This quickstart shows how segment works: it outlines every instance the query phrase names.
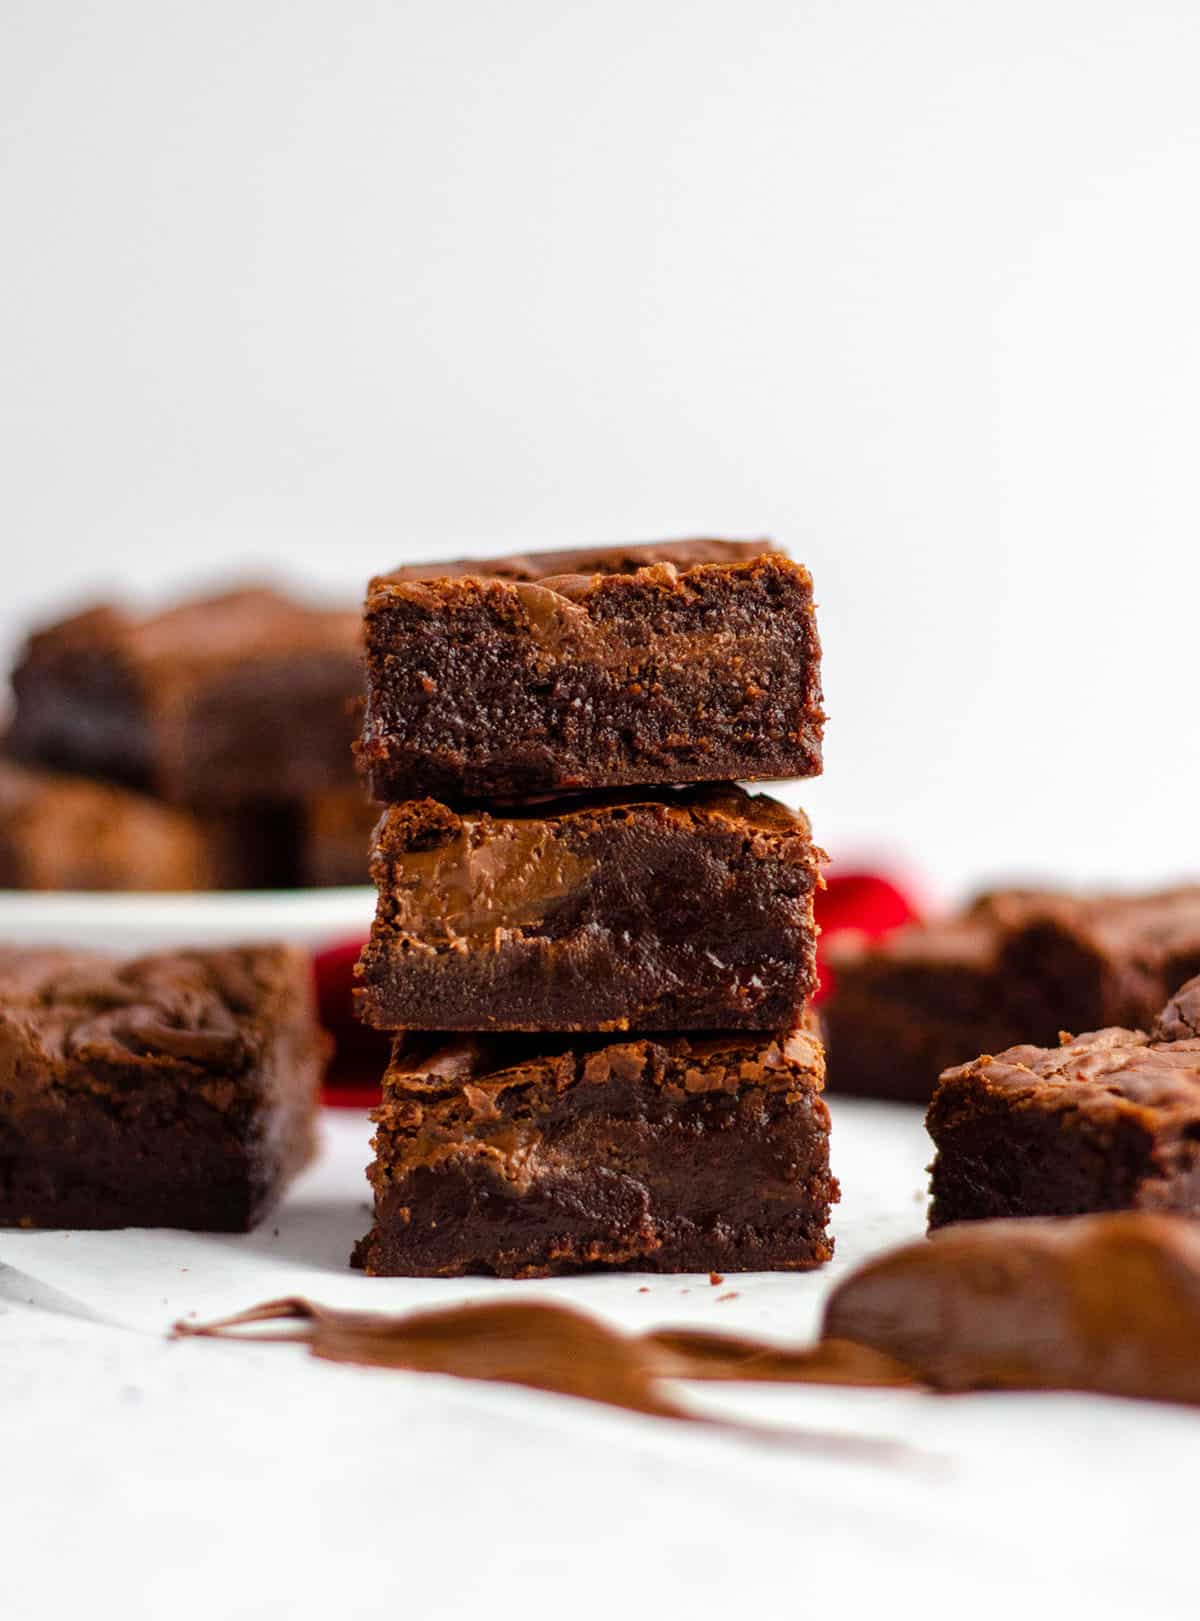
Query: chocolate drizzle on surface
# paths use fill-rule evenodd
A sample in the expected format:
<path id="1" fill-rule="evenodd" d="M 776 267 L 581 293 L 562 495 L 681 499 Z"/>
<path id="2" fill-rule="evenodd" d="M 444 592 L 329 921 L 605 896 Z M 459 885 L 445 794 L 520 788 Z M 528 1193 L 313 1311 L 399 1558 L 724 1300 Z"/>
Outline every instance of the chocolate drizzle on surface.
<path id="1" fill-rule="evenodd" d="M 537 1302 L 471 1304 L 402 1315 L 332 1310 L 299 1298 L 280 1299 L 211 1323 L 176 1323 L 173 1335 L 300 1341 L 321 1359 L 526 1386 L 656 1417 L 711 1424 L 768 1438 L 794 1438 L 791 1430 L 759 1430 L 694 1413 L 675 1399 L 668 1380 L 780 1382 L 955 1391 L 992 1389 L 1077 1391 L 1200 1405 L 1200 1228 L 1187 1220 L 1156 1215 L 1120 1213 L 1059 1220 L 974 1223 L 893 1250 L 857 1269 L 832 1292 L 817 1344 L 791 1348 L 748 1336 L 684 1329 L 629 1335 L 572 1308 Z M 271 1322 L 298 1326 L 265 1334 L 244 1333 Z M 856 1446 L 848 1437 L 821 1437 L 819 1445 Z"/>
<path id="2" fill-rule="evenodd" d="M 672 1396 L 666 1382 L 679 1379 L 810 1382 L 858 1385 L 905 1385 L 913 1382 L 905 1370 L 880 1353 L 830 1342 L 805 1350 L 780 1349 L 756 1341 L 698 1331 L 674 1331 L 627 1335 L 592 1316 L 558 1304 L 529 1302 L 470 1304 L 403 1315 L 332 1310 L 300 1298 L 284 1298 L 211 1323 L 177 1322 L 171 1337 L 213 1337 L 305 1343 L 314 1355 L 327 1360 L 519 1385 L 655 1417 L 700 1424 L 759 1439 L 854 1452 L 874 1458 L 902 1457 L 909 1449 L 891 1443 L 731 1421 L 691 1411 Z M 244 1333 L 273 1321 L 299 1325 L 279 1332 Z"/>

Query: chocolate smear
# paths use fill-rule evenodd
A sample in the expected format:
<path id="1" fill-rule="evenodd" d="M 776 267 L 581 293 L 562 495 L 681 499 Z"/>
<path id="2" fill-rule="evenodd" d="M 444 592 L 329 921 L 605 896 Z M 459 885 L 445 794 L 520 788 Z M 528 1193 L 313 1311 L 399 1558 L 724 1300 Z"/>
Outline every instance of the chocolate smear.
<path id="1" fill-rule="evenodd" d="M 333 1310 L 295 1296 L 269 1302 L 226 1318 L 202 1324 L 182 1320 L 174 1325 L 172 1337 L 216 1337 L 304 1343 L 320 1359 L 521 1385 L 657 1417 L 707 1425 L 759 1439 L 847 1452 L 884 1461 L 916 1456 L 901 1444 L 729 1421 L 692 1412 L 669 1395 L 664 1382 L 674 1379 L 780 1380 L 854 1384 L 912 1384 L 911 1377 L 888 1358 L 858 1347 L 819 1346 L 806 1351 L 783 1351 L 736 1337 L 696 1332 L 625 1334 L 582 1312 L 556 1304 L 529 1302 L 470 1304 L 403 1315 Z M 272 1321 L 299 1325 L 279 1332 L 246 1333 Z"/>
<path id="2" fill-rule="evenodd" d="M 937 1390 L 1054 1389 L 1200 1404 L 1200 1225 L 1189 1219 L 1142 1212 L 1120 1212 L 1067 1218 L 1033 1218 L 960 1223 L 864 1264 L 834 1289 L 825 1311 L 822 1335 L 854 1342 L 898 1359 Z"/>
<path id="3" fill-rule="evenodd" d="M 665 1387 L 672 1380 L 779 1382 L 963 1391 L 984 1389 L 1069 1390 L 1200 1405 L 1200 1223 L 1151 1213 L 1120 1212 L 1103 1215 L 964 1223 L 884 1254 L 858 1268 L 832 1291 L 817 1344 L 790 1348 L 749 1336 L 682 1329 L 628 1335 L 565 1305 L 524 1301 L 472 1304 L 403 1315 L 330 1310 L 297 1297 L 273 1301 L 215 1323 L 177 1322 L 174 1336 L 230 1336 L 302 1342 L 323 1359 L 522 1385 L 662 1418 L 709 1424 L 761 1438 L 887 1457 L 907 1450 L 884 1443 L 731 1423 L 690 1412 Z M 245 1335 L 243 1331 L 274 1322 L 298 1325 L 276 1333 Z"/>
<path id="4" fill-rule="evenodd" d="M 893 1388 L 920 1386 L 923 1382 L 905 1366 L 882 1351 L 847 1340 L 825 1339 L 812 1346 L 788 1347 L 750 1337 L 687 1329 L 658 1331 L 642 1337 L 660 1354 L 659 1376 L 705 1381 L 792 1383 Z"/>

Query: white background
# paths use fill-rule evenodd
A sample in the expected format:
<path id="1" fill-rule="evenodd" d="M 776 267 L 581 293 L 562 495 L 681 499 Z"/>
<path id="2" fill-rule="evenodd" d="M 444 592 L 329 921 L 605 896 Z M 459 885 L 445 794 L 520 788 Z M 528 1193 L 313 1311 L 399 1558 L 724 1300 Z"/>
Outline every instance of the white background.
<path id="1" fill-rule="evenodd" d="M 943 892 L 1001 872 L 1132 880 L 1194 868 L 1196 763 L 1186 716 L 1194 683 L 1198 594 L 1200 7 L 1133 0 L 1015 0 L 920 4 L 875 0 L 340 3 L 336 0 L 4 0 L 0 44 L 0 450 L 0 542 L 20 563 L 1 594 L 0 649 L 26 621 L 107 587 L 152 589 L 269 565 L 358 594 L 368 573 L 405 557 L 697 532 L 776 535 L 813 568 L 823 610 L 830 723 L 826 780 L 803 791 L 826 843 L 847 859 L 875 848 L 899 852 Z"/>

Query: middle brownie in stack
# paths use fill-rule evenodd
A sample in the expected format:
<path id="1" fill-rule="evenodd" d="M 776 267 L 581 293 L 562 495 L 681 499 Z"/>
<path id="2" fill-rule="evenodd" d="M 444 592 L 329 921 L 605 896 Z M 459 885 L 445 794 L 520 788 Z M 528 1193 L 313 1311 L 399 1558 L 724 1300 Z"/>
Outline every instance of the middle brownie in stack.
<path id="1" fill-rule="evenodd" d="M 531 1275 L 603 1264 L 663 1270 L 816 1266 L 833 1252 L 825 1225 L 838 1187 L 829 1172 L 823 1053 L 806 1014 L 816 979 L 812 900 L 821 858 L 804 817 L 725 779 L 812 775 L 821 769 L 820 658 L 808 572 L 762 543 L 698 541 L 406 569 L 372 582 L 366 605 L 367 707 L 359 757 L 377 799 L 391 801 L 376 830 L 371 867 L 380 894 L 375 925 L 359 966 L 359 1013 L 370 1025 L 397 1033 L 376 1119 L 375 1224 L 357 1255 L 369 1273 Z"/>

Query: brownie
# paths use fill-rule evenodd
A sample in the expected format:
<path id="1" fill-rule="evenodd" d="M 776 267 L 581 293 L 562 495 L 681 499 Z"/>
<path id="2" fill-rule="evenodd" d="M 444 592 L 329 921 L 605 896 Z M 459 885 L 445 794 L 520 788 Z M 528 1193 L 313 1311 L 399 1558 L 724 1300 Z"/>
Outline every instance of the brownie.
<path id="1" fill-rule="evenodd" d="M 821 768 L 820 651 L 808 572 L 761 542 L 693 541 L 401 569 L 371 581 L 365 608 L 367 701 L 358 758 L 376 800 L 390 802 L 429 795 L 454 802 L 519 801 L 537 795 L 619 786 L 812 776 Z"/>
<path id="2" fill-rule="evenodd" d="M 1079 1031 L 1111 1025 L 1147 1026 L 1175 986 L 1200 970 L 1200 885 L 1145 894 L 1087 896 L 1023 890 L 1000 891 L 981 897 L 956 918 L 927 925 L 908 925 L 876 945 L 853 939 L 836 942 L 829 953 L 834 988 L 822 1011 L 828 1045 L 830 1090 L 927 1103 L 940 1072 L 984 1052 L 997 1052 L 1019 1042 L 1052 1045 L 1061 1030 Z"/>
<path id="3" fill-rule="evenodd" d="M 307 886 L 332 886 L 365 885 L 370 881 L 369 868 L 372 833 L 382 808 L 366 799 L 360 785 L 352 785 L 312 796 L 304 805 L 300 881 Z"/>
<path id="4" fill-rule="evenodd" d="M 1120 1209 L 1171 1211 L 1200 1216 L 1200 978 L 1195 978 L 1171 1000 L 1148 1033 L 1111 1027 L 1064 1040 L 1056 1049 L 1023 1044 L 948 1070 L 941 1078 L 926 1118 L 937 1152 L 931 1171 L 930 1226 L 990 1217 L 1069 1215 Z"/>
<path id="5" fill-rule="evenodd" d="M 471 1273 L 529 1277 L 605 1266 L 662 1272 L 812 1267 L 828 1260 L 834 1247 L 825 1227 L 839 1188 L 828 1167 L 829 1112 L 821 1097 L 823 1061 L 820 1045 L 808 1030 L 782 1035 L 665 1036 L 655 1039 L 535 1036 L 397 1038 L 375 1121 L 375 1226 L 359 1247 L 355 1260 L 373 1275 L 454 1276 Z"/>
<path id="6" fill-rule="evenodd" d="M 812 844 L 807 819 L 768 797 L 723 784 L 676 793 L 610 794 L 530 806 L 503 814 L 455 810 L 429 799 L 391 806 L 376 828 L 371 870 L 379 892 L 376 919 L 360 965 L 359 1013 L 376 1028 L 432 1030 L 780 1030 L 797 1024 L 816 982 L 813 898 L 822 852 Z"/>
<path id="7" fill-rule="evenodd" d="M 93 781 L 30 768 L 0 756 L 0 888 L 27 890 L 144 891 L 191 891 L 212 888 L 221 874 L 217 850 L 207 828 L 188 812 L 161 804 L 132 792 Z"/>
<path id="8" fill-rule="evenodd" d="M 32 636 L 12 677 L 16 701 L 9 746 L 26 761 L 109 780 L 190 805 L 236 805 L 253 800 L 294 800 L 353 780 L 354 705 L 361 691 L 361 623 L 354 611 L 310 606 L 270 589 L 255 588 L 190 601 L 143 619 L 111 605 L 95 608 Z"/>
<path id="9" fill-rule="evenodd" d="M 326 1054 L 326 1039 L 315 1022 L 312 970 L 307 955 L 290 947 L 170 952 L 129 961 L 74 951 L 0 949 L 0 1225 L 91 1228 L 154 1226 L 240 1232 L 254 1225 L 313 1151 L 318 1089 Z"/>

